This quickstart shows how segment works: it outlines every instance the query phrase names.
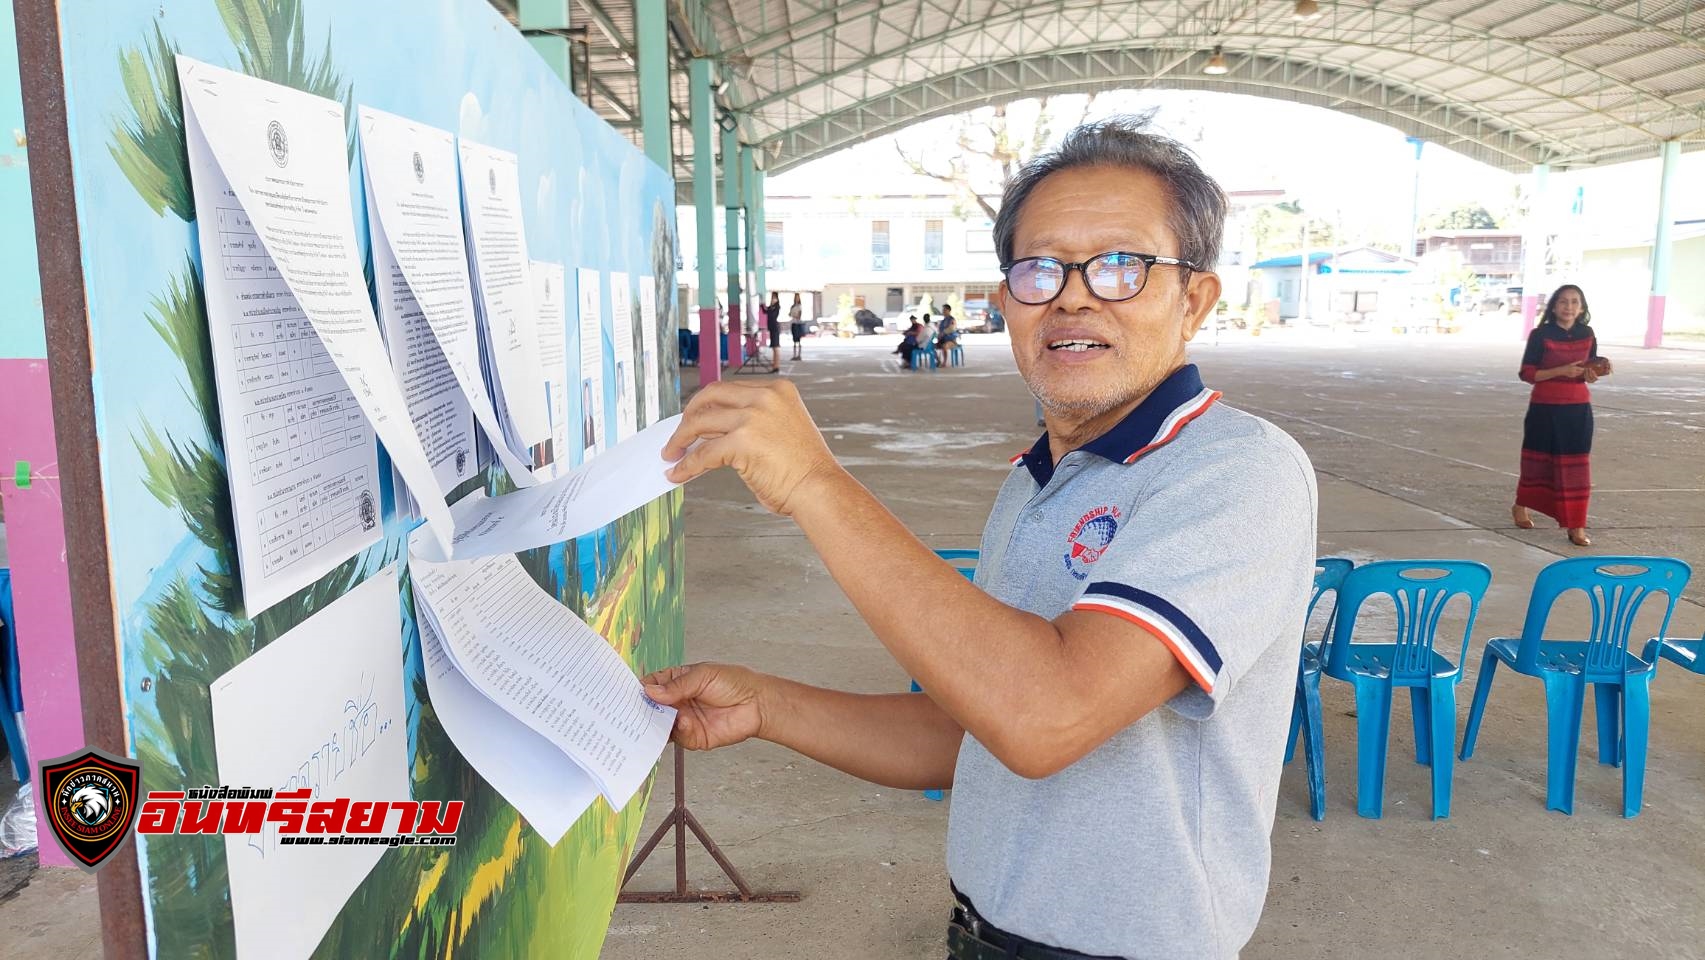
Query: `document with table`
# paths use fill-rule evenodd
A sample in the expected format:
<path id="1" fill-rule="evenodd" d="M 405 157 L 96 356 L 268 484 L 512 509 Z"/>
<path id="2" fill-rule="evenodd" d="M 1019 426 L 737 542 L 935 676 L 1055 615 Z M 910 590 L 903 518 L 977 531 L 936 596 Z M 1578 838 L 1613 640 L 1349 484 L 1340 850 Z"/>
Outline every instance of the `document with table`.
<path id="1" fill-rule="evenodd" d="M 438 537 L 449 543 L 450 513 L 389 361 L 364 281 L 348 186 L 347 145 L 343 109 L 339 103 L 178 56 L 177 60 L 210 328 L 246 611 L 251 617 L 311 583 L 379 538 L 377 461 L 371 438 L 377 434 Z"/>

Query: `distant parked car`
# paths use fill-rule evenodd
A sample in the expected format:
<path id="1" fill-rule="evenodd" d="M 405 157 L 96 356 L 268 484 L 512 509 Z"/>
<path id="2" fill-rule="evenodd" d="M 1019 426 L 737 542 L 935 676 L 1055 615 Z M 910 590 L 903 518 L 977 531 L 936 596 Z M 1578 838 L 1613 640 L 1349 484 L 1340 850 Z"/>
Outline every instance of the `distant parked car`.
<path id="1" fill-rule="evenodd" d="M 883 318 L 884 329 L 891 331 L 903 332 L 909 327 L 912 318 L 920 319 L 925 311 L 920 303 L 910 305 L 888 315 Z M 930 311 L 931 316 L 936 316 L 937 312 L 933 307 Z"/>

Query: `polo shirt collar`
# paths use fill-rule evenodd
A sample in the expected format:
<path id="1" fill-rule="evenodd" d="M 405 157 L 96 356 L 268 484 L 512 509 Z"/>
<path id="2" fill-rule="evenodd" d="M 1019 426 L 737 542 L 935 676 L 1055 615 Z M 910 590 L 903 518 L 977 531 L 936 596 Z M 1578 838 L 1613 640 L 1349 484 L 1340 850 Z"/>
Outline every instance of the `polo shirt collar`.
<path id="1" fill-rule="evenodd" d="M 1222 394 L 1204 387 L 1196 364 L 1186 364 L 1163 381 L 1140 404 L 1110 429 L 1077 449 L 1117 463 L 1130 464 L 1175 438 L 1185 425 L 1208 409 Z M 1049 436 L 1045 431 L 1031 448 L 1013 459 L 1014 465 L 1023 463 L 1040 488 L 1051 480 L 1055 466 L 1049 448 Z"/>

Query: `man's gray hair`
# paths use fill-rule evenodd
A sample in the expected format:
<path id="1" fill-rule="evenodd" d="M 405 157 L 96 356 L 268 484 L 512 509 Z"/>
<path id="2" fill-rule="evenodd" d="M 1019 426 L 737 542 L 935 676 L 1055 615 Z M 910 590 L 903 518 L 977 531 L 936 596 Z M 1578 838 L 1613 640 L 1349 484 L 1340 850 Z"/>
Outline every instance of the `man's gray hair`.
<path id="1" fill-rule="evenodd" d="M 1203 171 L 1190 151 L 1177 141 L 1149 131 L 1151 115 L 1113 117 L 1074 128 L 1055 149 L 1032 158 L 1006 186 L 993 232 L 1001 265 L 1012 263 L 1017 224 L 1022 208 L 1035 188 L 1050 175 L 1074 168 L 1111 167 L 1145 171 L 1160 180 L 1168 191 L 1168 226 L 1180 244 L 1179 256 L 1205 271 L 1213 270 L 1219 257 L 1228 202 L 1217 182 Z M 1154 250 L 1137 252 L 1170 255 L 1169 251 Z"/>

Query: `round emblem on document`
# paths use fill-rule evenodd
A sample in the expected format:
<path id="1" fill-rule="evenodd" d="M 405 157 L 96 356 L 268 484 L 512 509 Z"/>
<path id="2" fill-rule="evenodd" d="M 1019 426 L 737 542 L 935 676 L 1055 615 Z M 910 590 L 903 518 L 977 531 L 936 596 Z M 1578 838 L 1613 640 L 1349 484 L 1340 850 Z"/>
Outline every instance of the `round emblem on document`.
<path id="1" fill-rule="evenodd" d="M 1067 538 L 1067 550 L 1063 558 L 1066 569 L 1075 579 L 1082 580 L 1088 579 L 1088 568 L 1100 559 L 1117 533 L 1122 515 L 1116 506 L 1101 506 L 1088 511 L 1073 527 Z"/>
<path id="2" fill-rule="evenodd" d="M 358 503 L 358 514 L 364 530 L 369 530 L 373 529 L 377 521 L 375 505 L 371 492 L 363 490 L 360 495 Z"/>
<path id="3" fill-rule="evenodd" d="M 287 135 L 281 123 L 275 119 L 267 125 L 267 140 L 270 153 L 276 165 L 283 167 L 287 165 L 289 154 L 289 144 Z"/>
<path id="4" fill-rule="evenodd" d="M 455 458 L 455 472 L 457 476 L 464 476 L 467 457 L 467 451 L 464 449 L 456 451 Z"/>
<path id="5" fill-rule="evenodd" d="M 424 181 L 424 165 L 422 155 L 417 151 L 413 153 L 412 164 L 412 168 L 418 183 Z"/>

